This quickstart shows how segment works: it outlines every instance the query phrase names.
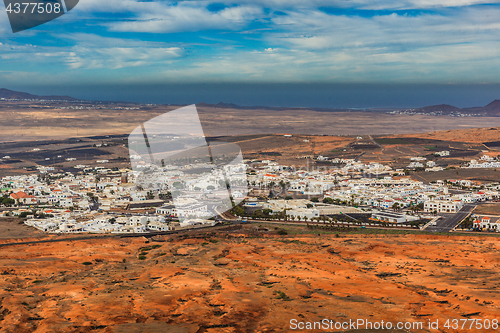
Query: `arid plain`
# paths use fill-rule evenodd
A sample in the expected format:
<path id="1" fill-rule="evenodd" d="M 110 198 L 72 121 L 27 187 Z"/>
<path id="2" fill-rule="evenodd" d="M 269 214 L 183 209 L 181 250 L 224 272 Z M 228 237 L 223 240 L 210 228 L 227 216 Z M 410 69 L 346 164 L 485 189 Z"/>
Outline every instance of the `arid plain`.
<path id="1" fill-rule="evenodd" d="M 325 318 L 339 322 L 351 319 L 398 322 L 425 322 L 439 320 L 443 326 L 446 319 L 480 318 L 493 320 L 500 317 L 498 238 L 492 237 L 437 236 L 408 234 L 390 235 L 335 233 L 312 234 L 303 228 L 287 226 L 288 236 L 279 236 L 272 227 L 254 225 L 230 232 L 194 233 L 182 236 L 163 236 L 149 241 L 144 238 L 90 240 L 0 247 L 1 282 L 0 297 L 0 328 L 5 332 L 290 332 L 290 320 L 317 321 Z M 444 332 L 460 331 L 440 329 Z"/>
<path id="2" fill-rule="evenodd" d="M 289 133 L 293 134 L 328 135 L 368 135 L 418 133 L 465 128 L 500 126 L 500 117 L 463 117 L 412 115 L 398 115 L 381 112 L 325 112 L 303 109 L 282 110 L 217 108 L 212 106 L 200 106 L 198 108 L 204 131 L 209 136 Z M 0 141 L 34 140 L 121 134 L 128 134 L 140 124 L 166 112 L 179 108 L 180 106 L 143 106 L 125 104 L 83 105 L 81 110 L 80 105 L 60 103 L 47 103 L 43 105 L 32 102 L 0 102 L 0 115 L 2 119 Z M 77 109 L 67 109 L 72 106 Z M 139 108 L 130 110 L 125 108 Z"/>

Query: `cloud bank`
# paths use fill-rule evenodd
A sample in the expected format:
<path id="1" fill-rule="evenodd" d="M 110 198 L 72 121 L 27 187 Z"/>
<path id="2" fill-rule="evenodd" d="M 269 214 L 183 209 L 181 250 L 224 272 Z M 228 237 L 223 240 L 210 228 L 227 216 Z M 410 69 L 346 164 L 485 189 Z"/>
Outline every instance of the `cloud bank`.
<path id="1" fill-rule="evenodd" d="M 500 66 L 500 1 L 468 0 L 406 0 L 400 1 L 378 0 L 329 1 L 319 0 L 188 1 L 82 0 L 73 11 L 56 22 L 13 36 L 8 29 L 5 14 L 0 15 L 0 77 L 12 79 L 11 72 L 30 73 L 41 80 L 71 80 L 71 76 L 91 80 L 120 80 L 153 82 L 283 82 L 454 83 L 497 83 Z M 54 74 L 55 69 L 63 66 L 67 72 Z"/>

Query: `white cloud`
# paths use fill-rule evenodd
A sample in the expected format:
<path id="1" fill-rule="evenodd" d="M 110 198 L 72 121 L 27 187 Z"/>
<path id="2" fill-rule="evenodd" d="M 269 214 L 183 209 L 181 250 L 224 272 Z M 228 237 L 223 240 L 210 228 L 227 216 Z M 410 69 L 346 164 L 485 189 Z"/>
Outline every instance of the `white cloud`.
<path id="1" fill-rule="evenodd" d="M 74 47 L 65 61 L 73 69 L 83 68 L 86 69 L 95 69 L 99 68 L 112 69 L 117 69 L 129 67 L 134 67 L 161 66 L 180 56 L 181 50 L 178 48 L 129 48 L 119 47 L 95 49 L 79 47 Z"/>
<path id="2" fill-rule="evenodd" d="M 59 35 L 60 38 L 71 39 L 75 40 L 78 44 L 70 49 L 70 53 L 65 61 L 73 69 L 81 68 L 90 69 L 100 68 L 115 69 L 130 67 L 147 66 L 158 66 L 169 62 L 173 59 L 180 58 L 184 51 L 179 47 L 172 47 L 167 44 L 158 42 L 149 42 L 134 40 L 116 38 L 104 37 L 92 34 L 76 33 L 78 34 L 71 34 Z"/>
<path id="3" fill-rule="evenodd" d="M 183 56 L 183 50 L 179 47 L 157 42 L 145 42 L 137 40 L 131 40 L 105 37 L 89 34 L 79 33 L 75 34 L 61 34 L 56 36 L 67 40 L 71 39 L 77 42 L 75 46 L 67 47 L 24 45 L 13 42 L 0 44 L 0 59 L 13 62 L 30 59 L 31 63 L 35 62 L 40 66 L 45 63 L 62 62 L 72 69 L 96 69 L 101 68 L 110 70 L 131 67 L 161 66 Z"/>
<path id="4" fill-rule="evenodd" d="M 418 16 L 407 16 L 394 14 L 378 16 L 368 18 L 357 16 L 337 16 L 329 15 L 319 11 L 297 12 L 290 12 L 289 15 L 276 17 L 272 21 L 285 32 L 267 34 L 267 38 L 274 43 L 312 50 L 316 50 L 336 48 L 355 49 L 359 47 L 388 48 L 396 52 L 400 50 L 416 49 L 425 46 L 438 46 L 461 43 L 477 43 L 483 41 L 499 41 L 500 23 L 500 9 L 467 9 L 453 15 L 446 14 L 425 14 Z"/>
<path id="5" fill-rule="evenodd" d="M 177 6 L 166 8 L 156 13 L 141 13 L 136 20 L 108 24 L 111 31 L 134 32 L 147 32 L 164 33 L 194 31 L 213 29 L 235 30 L 242 27 L 252 20 L 261 15 L 261 9 L 254 7 L 238 7 L 228 8 L 216 13 L 211 12 L 204 8 L 194 8 L 190 6 Z"/>
<path id="6" fill-rule="evenodd" d="M 219 43 L 208 52 L 187 52 L 186 49 L 196 50 L 197 45 L 186 43 L 147 42 L 136 39 L 111 38 L 88 33 L 58 34 L 53 36 L 72 42 L 72 46 L 33 47 L 9 42 L 0 46 L 0 57 L 7 62 L 37 61 L 41 64 L 63 59 L 66 66 L 81 73 L 101 68 L 103 73 L 115 74 L 114 70 L 130 69 L 128 79 L 167 81 L 257 81 L 404 82 L 498 82 L 497 74 L 500 67 L 500 11 L 499 7 L 469 5 L 498 2 L 475 0 L 404 0 L 400 1 L 378 0 L 328 1 L 318 0 L 222 1 L 230 6 L 214 12 L 209 10 L 210 1 L 164 1 L 142 2 L 135 0 L 81 0 L 74 14 L 90 24 L 100 24 L 115 32 L 141 32 L 166 34 L 156 39 L 168 40 L 168 33 L 176 32 L 217 30 L 241 32 L 241 40 L 231 41 L 232 36 L 225 39 L 225 35 L 207 32 L 199 37 Z M 416 15 L 380 14 L 369 17 L 354 15 L 331 15 L 317 8 L 324 5 L 370 9 L 435 8 Z M 96 12 L 120 14 L 120 19 L 92 21 Z M 260 21 L 259 28 L 246 35 L 245 30 L 255 21 Z M 280 10 L 287 15 L 276 15 L 273 10 Z M 249 38 L 256 39 L 255 43 L 246 43 Z"/>
<path id="7" fill-rule="evenodd" d="M 109 0 L 105 1 L 99 0 L 82 0 L 77 8 L 81 11 L 76 13 L 83 19 L 87 19 L 95 13 L 108 13 L 112 16 L 117 13 L 128 14 L 129 17 L 101 23 L 108 26 L 111 31 L 132 32 L 165 33 L 206 30 L 211 29 L 236 30 L 243 27 L 253 20 L 264 16 L 262 7 L 251 3 L 239 4 L 232 5 L 215 12 L 207 9 L 211 2 L 207 1 L 159 1 L 143 2 L 135 0 Z"/>
<path id="8" fill-rule="evenodd" d="M 435 47 L 423 47 L 417 50 L 395 52 L 389 49 L 378 49 L 376 53 L 372 48 L 359 48 L 355 51 L 341 49 L 318 52 L 296 49 L 265 49 L 261 51 L 240 51 L 236 53 L 220 54 L 216 57 L 192 62 L 189 66 L 170 66 L 149 77 L 158 81 L 181 82 L 194 82 L 198 81 L 219 82 L 229 81 L 252 82 L 394 82 L 472 83 L 498 82 L 497 72 L 500 67 L 498 56 L 500 41 L 479 48 L 465 44 L 442 46 L 437 53 Z"/>

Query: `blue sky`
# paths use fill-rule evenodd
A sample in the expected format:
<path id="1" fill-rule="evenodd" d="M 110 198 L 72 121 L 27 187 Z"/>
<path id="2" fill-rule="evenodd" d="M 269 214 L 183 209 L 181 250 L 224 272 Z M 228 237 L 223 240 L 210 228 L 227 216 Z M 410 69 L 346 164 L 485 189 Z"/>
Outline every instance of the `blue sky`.
<path id="1" fill-rule="evenodd" d="M 56 88 L 72 93 L 81 89 L 83 98 L 103 90 L 91 87 L 133 87 L 211 84 L 244 86 L 293 84 L 358 85 L 413 86 L 436 85 L 483 85 L 494 93 L 483 98 L 491 98 L 498 90 L 493 89 L 500 81 L 500 1 L 468 0 L 353 0 L 341 0 L 197 1 L 80 0 L 79 5 L 69 13 L 54 21 L 28 31 L 12 34 L 5 11 L 0 14 L 0 86 L 11 88 L 29 87 L 32 92 L 47 93 Z M 110 89 L 111 97 L 120 98 L 119 89 Z M 470 103 L 483 101 L 476 95 L 471 97 Z M 226 102 L 238 102 L 222 95 Z"/>

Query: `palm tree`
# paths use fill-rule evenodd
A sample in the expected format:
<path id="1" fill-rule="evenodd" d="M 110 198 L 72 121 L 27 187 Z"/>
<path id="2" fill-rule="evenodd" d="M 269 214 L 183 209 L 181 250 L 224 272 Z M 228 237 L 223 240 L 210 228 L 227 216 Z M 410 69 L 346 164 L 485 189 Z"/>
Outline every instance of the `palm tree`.
<path id="1" fill-rule="evenodd" d="M 282 216 L 285 222 L 287 221 L 289 216 L 287 214 L 287 209 L 285 209 L 287 208 L 283 209 Z"/>
<path id="2" fill-rule="evenodd" d="M 283 193 L 286 187 L 286 183 L 282 180 L 280 180 L 279 185 L 281 188 L 282 189 L 282 193 Z"/>

